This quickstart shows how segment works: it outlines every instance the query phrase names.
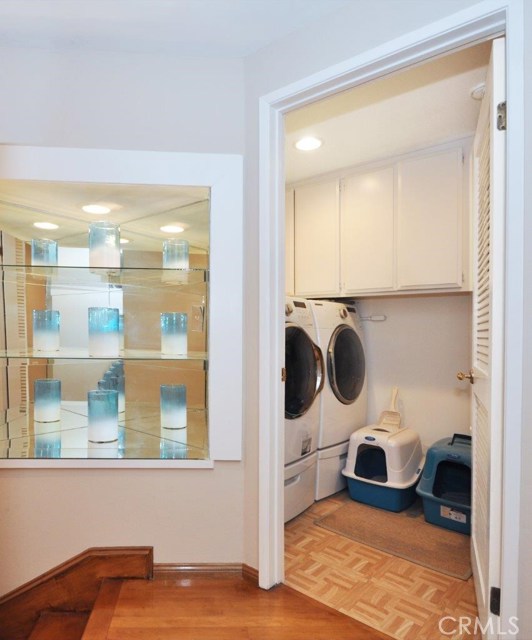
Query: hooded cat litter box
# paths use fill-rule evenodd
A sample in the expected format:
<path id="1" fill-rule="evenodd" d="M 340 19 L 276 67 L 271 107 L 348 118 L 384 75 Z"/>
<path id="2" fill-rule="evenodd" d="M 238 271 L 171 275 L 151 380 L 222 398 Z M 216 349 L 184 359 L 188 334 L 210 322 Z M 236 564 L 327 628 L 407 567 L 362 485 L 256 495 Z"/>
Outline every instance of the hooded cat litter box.
<path id="1" fill-rule="evenodd" d="M 471 437 L 467 435 L 455 434 L 452 438 L 448 437 L 437 441 L 428 449 L 425 468 L 416 491 L 423 500 L 424 517 L 427 522 L 466 534 L 470 534 L 471 526 Z"/>
<path id="2" fill-rule="evenodd" d="M 367 426 L 354 432 L 350 438 L 346 465 L 342 473 L 347 479 L 349 495 L 354 500 L 373 506 L 397 512 L 405 509 L 413 503 L 416 497 L 415 488 L 423 466 L 422 448 L 418 434 L 409 428 L 401 427 L 399 413 L 395 411 L 383 411 L 377 424 Z M 395 406 L 396 389 L 392 398 L 392 407 Z"/>

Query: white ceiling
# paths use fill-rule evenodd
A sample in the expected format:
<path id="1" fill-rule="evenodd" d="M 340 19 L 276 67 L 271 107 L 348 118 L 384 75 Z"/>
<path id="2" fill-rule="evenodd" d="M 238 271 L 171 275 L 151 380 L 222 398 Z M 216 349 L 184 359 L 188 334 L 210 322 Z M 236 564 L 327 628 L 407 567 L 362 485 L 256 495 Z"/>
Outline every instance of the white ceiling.
<path id="1" fill-rule="evenodd" d="M 311 22 L 315 21 L 356 0 L 0 0 L 0 43 L 4 46 L 14 46 L 62 50 L 85 50 L 167 53 L 190 56 L 245 57 Z"/>
<path id="2" fill-rule="evenodd" d="M 470 135 L 474 132 L 481 103 L 471 98 L 470 91 L 485 80 L 487 63 L 489 59 L 490 43 L 486 42 L 353 89 L 313 104 L 289 114 L 285 117 L 286 143 L 285 173 L 287 183 L 292 183 L 325 173 L 379 160 Z M 323 146 L 316 151 L 302 152 L 295 149 L 294 142 L 304 135 L 313 135 L 323 140 Z"/>
<path id="3" fill-rule="evenodd" d="M 179 55 L 243 57 L 355 0 L 0 0 L 0 41 L 1 45 L 52 49 L 162 52 Z M 376 160 L 473 133 L 480 104 L 471 99 L 470 90 L 484 79 L 490 45 L 483 44 L 343 93 L 290 114 L 286 118 L 286 177 L 288 183 L 339 169 Z M 116 202 L 124 207 L 111 214 L 133 241 L 129 248 L 150 248 L 154 241 L 160 245 L 158 223 L 180 221 L 188 225 L 184 235 L 197 247 L 206 248 L 208 244 L 208 193 L 190 193 L 185 189 L 126 187 L 107 185 L 78 185 L 25 183 L 23 190 L 20 184 L 1 182 L 0 187 L 0 212 L 2 228 L 28 240 L 34 233 L 29 222 L 44 218 L 60 225 L 60 230 L 45 234 L 69 246 L 83 246 L 91 216 L 81 213 L 80 204 L 101 200 Z M 305 154 L 295 151 L 293 143 L 299 134 L 315 134 L 324 140 L 324 146 L 316 152 Z"/>

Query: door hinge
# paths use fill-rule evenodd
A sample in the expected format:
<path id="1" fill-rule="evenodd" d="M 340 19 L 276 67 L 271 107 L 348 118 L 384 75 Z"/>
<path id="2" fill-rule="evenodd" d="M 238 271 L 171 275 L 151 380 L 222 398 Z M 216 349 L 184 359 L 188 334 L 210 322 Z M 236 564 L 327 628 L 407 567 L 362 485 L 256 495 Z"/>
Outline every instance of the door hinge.
<path id="1" fill-rule="evenodd" d="M 497 104 L 497 129 L 500 131 L 505 131 L 507 128 L 507 105 L 506 101 Z"/>
<path id="2" fill-rule="evenodd" d="M 500 588 L 496 587 L 491 587 L 490 592 L 490 612 L 495 615 L 500 616 L 500 608 L 501 592 Z"/>
<path id="3" fill-rule="evenodd" d="M 281 370 L 281 380 L 282 382 L 286 382 L 287 376 L 286 369 L 284 366 Z"/>

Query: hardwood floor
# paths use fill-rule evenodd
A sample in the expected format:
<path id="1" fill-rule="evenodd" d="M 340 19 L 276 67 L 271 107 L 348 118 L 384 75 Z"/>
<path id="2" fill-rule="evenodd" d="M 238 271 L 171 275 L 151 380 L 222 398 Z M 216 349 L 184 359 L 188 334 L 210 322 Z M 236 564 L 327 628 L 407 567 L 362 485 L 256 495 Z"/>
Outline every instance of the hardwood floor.
<path id="1" fill-rule="evenodd" d="M 386 636 L 303 595 L 283 584 L 269 591 L 264 591 L 239 574 L 215 573 L 200 574 L 196 573 L 183 573 L 173 578 L 156 576 L 153 581 L 133 580 L 116 583 L 105 583 L 109 587 L 103 597 L 105 608 L 102 613 L 98 601 L 85 631 L 84 640 L 189 640 L 334 640 L 344 638 L 351 640 L 390 640 Z M 99 611 L 99 620 L 92 618 Z"/>
<path id="2" fill-rule="evenodd" d="M 314 520 L 337 508 L 349 500 L 347 492 L 342 492 L 319 502 L 285 525 L 285 583 L 303 593 L 398 640 L 423 640 L 456 639 L 478 640 L 481 636 L 467 633 L 441 634 L 438 627 L 440 619 L 445 616 L 456 619 L 462 616 L 475 620 L 477 609 L 472 578 L 466 581 L 450 577 L 369 547 L 315 525 Z M 458 628 L 458 624 L 448 618 L 444 631 Z"/>

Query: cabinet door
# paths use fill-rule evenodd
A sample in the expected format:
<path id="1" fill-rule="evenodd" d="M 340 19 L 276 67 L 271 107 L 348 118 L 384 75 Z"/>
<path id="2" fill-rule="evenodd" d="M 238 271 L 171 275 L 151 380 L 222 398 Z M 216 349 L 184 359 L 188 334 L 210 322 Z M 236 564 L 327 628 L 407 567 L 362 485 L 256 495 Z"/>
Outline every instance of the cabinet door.
<path id="1" fill-rule="evenodd" d="M 462 287 L 462 152 L 461 147 L 403 161 L 398 164 L 397 259 L 397 285 L 399 289 Z"/>
<path id="2" fill-rule="evenodd" d="M 341 275 L 342 289 L 344 293 L 391 290 L 394 284 L 393 278 L 394 260 L 394 169 L 389 167 L 372 172 L 359 174 L 347 178 L 342 182 L 341 197 Z"/>
<path id="3" fill-rule="evenodd" d="M 288 189 L 285 195 L 285 293 L 288 295 L 294 295 L 294 189 Z"/>
<path id="4" fill-rule="evenodd" d="M 339 224 L 338 201 L 338 179 L 327 182 L 300 187 L 295 189 L 295 291 L 298 296 L 339 294 Z"/>

